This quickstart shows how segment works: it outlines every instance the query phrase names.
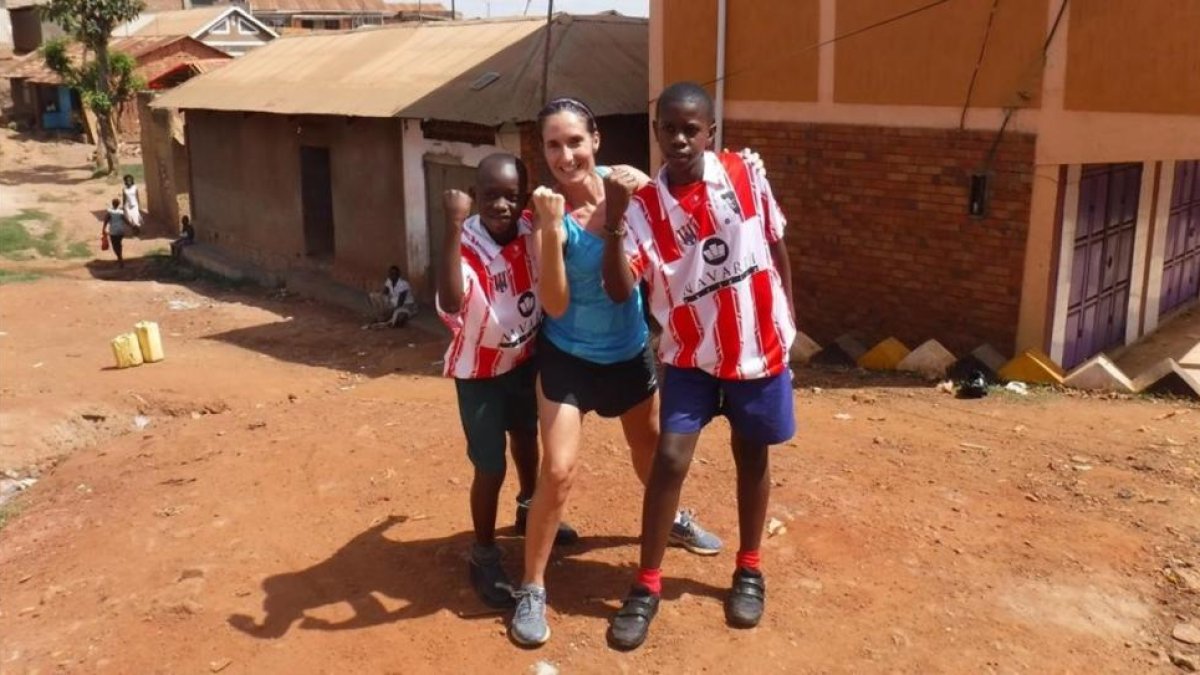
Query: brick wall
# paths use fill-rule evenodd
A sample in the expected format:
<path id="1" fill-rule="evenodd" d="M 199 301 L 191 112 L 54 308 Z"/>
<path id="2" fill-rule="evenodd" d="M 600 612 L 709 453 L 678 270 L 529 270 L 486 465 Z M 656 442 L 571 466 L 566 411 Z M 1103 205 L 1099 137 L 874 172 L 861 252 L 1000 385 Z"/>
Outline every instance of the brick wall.
<path id="1" fill-rule="evenodd" d="M 728 120 L 724 131 L 727 148 L 750 147 L 762 153 L 774 191 L 790 221 L 787 237 L 800 328 L 822 344 L 847 331 L 857 334 L 868 347 L 882 337 L 895 336 L 912 348 L 932 337 L 960 355 L 986 341 L 1006 353 L 1014 347 L 1034 166 L 1034 136 L 1008 133 L 1002 139 L 992 166 L 990 213 L 981 220 L 966 215 L 970 175 L 981 168 L 997 133 Z"/>

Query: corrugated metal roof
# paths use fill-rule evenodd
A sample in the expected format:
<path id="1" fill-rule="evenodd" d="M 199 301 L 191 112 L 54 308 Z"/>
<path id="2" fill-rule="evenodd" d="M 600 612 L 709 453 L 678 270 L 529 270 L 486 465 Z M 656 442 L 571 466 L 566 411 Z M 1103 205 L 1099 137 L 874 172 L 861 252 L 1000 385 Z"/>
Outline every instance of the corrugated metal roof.
<path id="1" fill-rule="evenodd" d="M 545 20 L 532 19 L 431 23 L 331 35 L 318 35 L 277 40 L 213 74 L 197 77 L 153 102 L 156 107 L 299 114 L 440 119 L 490 125 L 534 119 L 540 107 Z M 587 101 L 598 115 L 644 113 L 647 108 L 648 29 L 644 18 L 557 15 L 553 24 L 549 81 L 550 96 L 573 95 Z M 500 77 L 477 91 L 470 86 L 490 71 Z"/>
<path id="2" fill-rule="evenodd" d="M 110 43 L 110 49 L 128 54 L 138 61 L 138 74 L 146 77 L 146 58 L 161 48 L 186 40 L 196 42 L 192 47 L 212 53 L 214 58 L 223 53 L 186 36 L 160 36 L 156 37 L 141 37 L 115 38 Z M 47 66 L 40 51 L 34 51 L 6 63 L 0 72 L 0 77 L 15 78 L 25 78 L 32 83 L 45 84 L 61 84 L 61 78 Z M 83 61 L 84 49 L 81 43 L 73 42 L 68 45 L 67 52 L 72 62 L 79 63 Z"/>
<path id="3" fill-rule="evenodd" d="M 192 9 L 162 12 L 150 15 L 143 14 L 140 18 L 147 20 L 134 31 L 134 35 L 186 35 L 195 37 L 196 33 L 207 27 L 221 15 L 230 10 L 230 6 L 213 6 Z"/>
<path id="4" fill-rule="evenodd" d="M 145 4 L 144 12 L 151 12 L 179 10 L 184 8 L 183 0 L 144 0 Z M 49 0 L 8 0 L 7 5 L 7 9 L 18 9 L 28 7 L 45 5 Z"/>
<path id="5" fill-rule="evenodd" d="M 435 2 L 417 3 L 389 3 L 384 0 L 250 0 L 249 7 L 252 13 L 373 13 L 396 14 L 400 12 L 414 12 L 419 10 L 428 13 L 449 12 L 444 6 Z"/>

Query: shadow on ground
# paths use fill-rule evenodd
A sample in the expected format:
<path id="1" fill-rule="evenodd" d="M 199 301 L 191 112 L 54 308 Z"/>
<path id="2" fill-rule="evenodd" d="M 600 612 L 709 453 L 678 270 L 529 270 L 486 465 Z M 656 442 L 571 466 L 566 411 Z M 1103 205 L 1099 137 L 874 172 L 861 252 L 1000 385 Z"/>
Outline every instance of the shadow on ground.
<path id="1" fill-rule="evenodd" d="M 213 333 L 202 337 L 254 351 L 282 361 L 340 370 L 371 378 L 397 373 L 440 375 L 440 360 L 448 337 L 428 307 L 411 324 L 403 328 L 364 329 L 370 319 L 338 307 L 330 306 L 278 289 L 267 289 L 250 282 L 234 282 L 172 259 L 166 254 L 127 257 L 124 268 L 120 268 L 109 250 L 84 266 L 98 281 L 151 282 L 179 286 L 214 301 L 245 304 L 276 314 L 278 320 L 247 327 Z M 169 245 L 169 239 L 163 239 L 163 250 Z M 202 311 L 198 307 L 187 311 Z"/>
<path id="2" fill-rule="evenodd" d="M 385 536 L 392 528 L 408 520 L 403 516 L 392 516 L 350 540 L 327 559 L 303 570 L 273 575 L 263 581 L 263 616 L 257 619 L 241 613 L 229 616 L 229 625 L 258 639 L 280 638 L 295 626 L 311 630 L 352 630 L 428 616 L 445 609 L 464 619 L 495 617 L 505 612 L 486 607 L 469 587 L 465 554 L 473 538 L 469 531 L 445 537 L 406 541 Z M 561 588 L 590 589 L 590 593 L 557 593 L 550 606 L 565 614 L 608 618 L 613 611 L 607 601 L 618 601 L 626 592 L 632 576 L 632 552 L 629 566 L 618 566 L 578 558 L 592 550 L 637 545 L 635 537 L 584 537 L 576 545 L 555 551 L 561 562 L 554 567 L 555 584 Z M 727 590 L 685 579 L 672 580 L 666 586 L 668 599 L 676 599 L 683 593 L 722 599 Z M 331 622 L 308 615 L 309 610 L 340 603 L 348 604 L 355 614 L 345 621 Z M 520 559 L 520 538 L 516 547 L 509 546 L 509 573 L 514 582 L 520 578 L 511 561 Z M 378 596 L 406 604 L 390 611 Z"/>

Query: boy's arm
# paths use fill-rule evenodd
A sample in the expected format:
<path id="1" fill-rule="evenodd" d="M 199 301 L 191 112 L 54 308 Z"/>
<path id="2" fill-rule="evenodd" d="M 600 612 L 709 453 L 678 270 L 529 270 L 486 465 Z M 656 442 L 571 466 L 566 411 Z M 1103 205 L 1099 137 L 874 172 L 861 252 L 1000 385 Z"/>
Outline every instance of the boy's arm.
<path id="1" fill-rule="evenodd" d="M 550 317 L 559 318 L 565 313 L 570 301 L 569 287 L 566 275 L 563 251 L 565 232 L 562 224 L 565 212 L 565 198 L 546 187 L 539 187 L 532 194 L 534 221 L 533 242 L 539 269 L 538 292 L 543 309 Z"/>
<path id="2" fill-rule="evenodd" d="M 606 221 L 604 226 L 606 232 L 602 266 L 602 276 L 605 292 L 614 303 L 623 303 L 631 297 L 637 285 L 637 281 L 625 252 L 625 239 L 627 235 L 624 219 L 632 194 L 638 187 L 640 181 L 634 172 L 615 169 L 604 180 Z"/>
<path id="3" fill-rule="evenodd" d="M 790 262 L 785 243 L 782 238 L 770 244 L 770 251 L 777 272 L 779 276 L 788 305 L 788 309 L 794 325 L 797 325 L 793 297 Z"/>
<path id="4" fill-rule="evenodd" d="M 461 241 L 462 225 L 470 213 L 471 199 L 466 193 L 451 188 L 443 193 L 443 200 L 446 216 L 442 263 L 438 272 L 437 306 L 446 314 L 457 314 L 461 309 L 463 294 L 463 278 L 461 252 Z"/>
<path id="5" fill-rule="evenodd" d="M 756 167 L 743 150 L 743 157 L 750 165 L 753 170 L 752 179 L 757 185 L 763 212 L 764 233 L 768 242 L 773 263 L 779 276 L 788 305 L 788 310 L 794 325 L 798 325 L 796 321 L 790 263 L 785 241 L 786 219 L 775 197 L 756 153 L 752 153 L 759 163 Z"/>

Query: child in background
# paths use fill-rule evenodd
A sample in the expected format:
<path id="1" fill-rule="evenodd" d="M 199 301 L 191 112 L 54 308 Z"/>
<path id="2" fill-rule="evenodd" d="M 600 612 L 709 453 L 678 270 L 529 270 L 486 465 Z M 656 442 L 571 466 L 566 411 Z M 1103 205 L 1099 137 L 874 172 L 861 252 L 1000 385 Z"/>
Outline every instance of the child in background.
<path id="1" fill-rule="evenodd" d="M 116 257 L 120 268 L 124 268 L 123 253 L 123 240 L 127 233 L 127 226 L 124 213 L 119 199 L 113 199 L 110 207 L 106 212 L 102 226 L 102 239 L 107 238 Z"/>
<path id="2" fill-rule="evenodd" d="M 172 258 L 177 261 L 181 258 L 182 249 L 194 243 L 195 239 L 195 232 L 188 215 L 181 216 L 181 235 L 170 244 Z"/>
<path id="3" fill-rule="evenodd" d="M 404 327 L 411 318 L 416 315 L 418 309 L 415 298 L 407 281 L 402 278 L 399 268 L 394 265 L 389 268 L 387 277 L 384 283 L 382 292 L 374 292 L 370 294 L 370 301 L 373 309 L 379 320 L 374 326 L 379 327 L 389 326 L 395 328 Z"/>

